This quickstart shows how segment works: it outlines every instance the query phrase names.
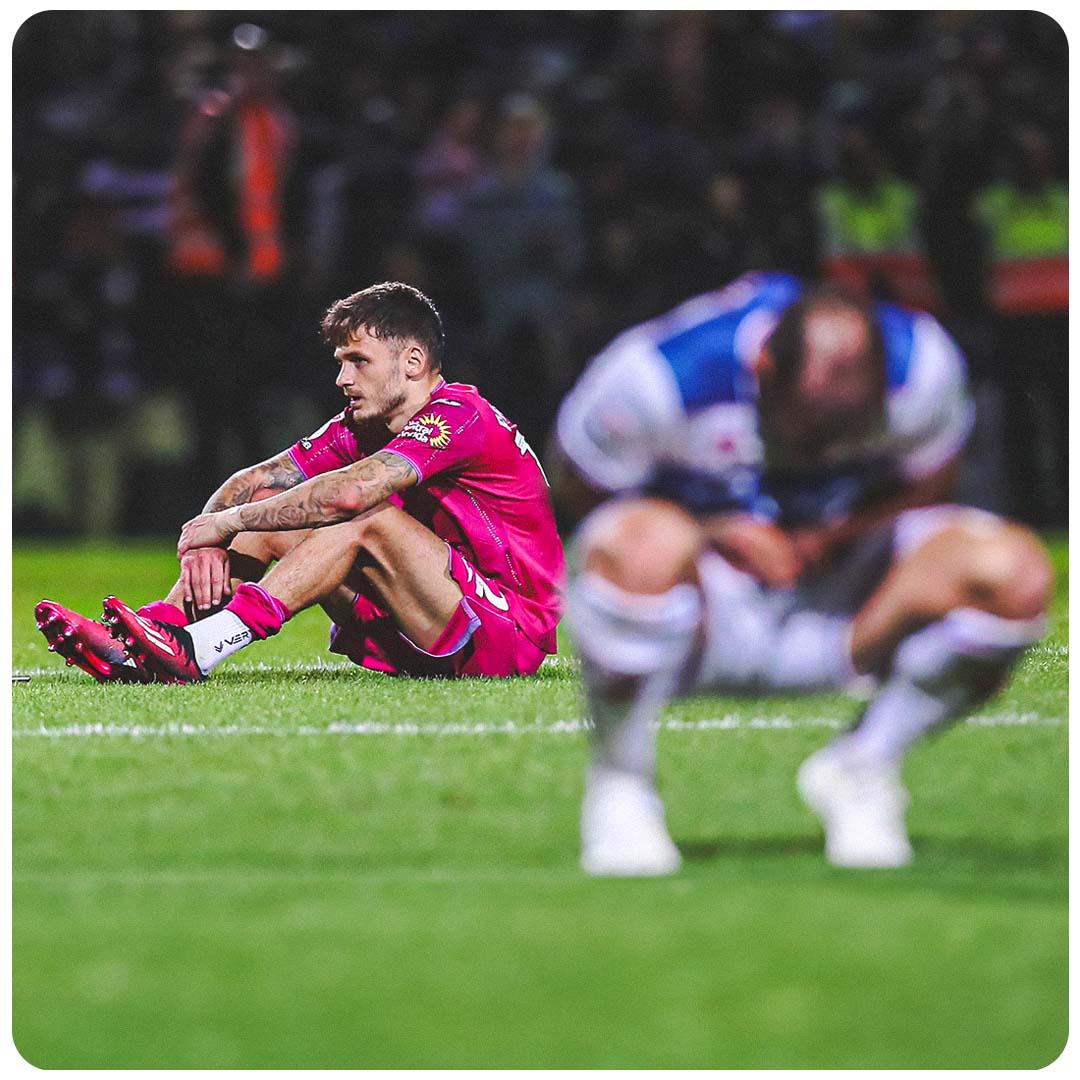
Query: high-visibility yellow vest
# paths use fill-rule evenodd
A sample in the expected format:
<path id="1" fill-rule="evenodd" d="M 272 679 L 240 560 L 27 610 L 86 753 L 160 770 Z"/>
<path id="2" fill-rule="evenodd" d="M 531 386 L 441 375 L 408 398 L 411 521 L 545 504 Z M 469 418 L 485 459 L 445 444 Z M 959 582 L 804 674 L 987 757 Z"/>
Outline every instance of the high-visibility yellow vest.
<path id="1" fill-rule="evenodd" d="M 1068 305 L 1068 192 L 1065 184 L 1053 183 L 1038 192 L 1026 192 L 1007 182 L 988 186 L 976 197 L 975 210 L 986 228 L 992 259 L 990 291 L 992 306 L 1007 314 L 1037 314 L 1065 311 Z"/>
<path id="2" fill-rule="evenodd" d="M 826 277 L 866 290 L 886 280 L 897 300 L 915 307 L 936 311 L 939 300 L 936 282 L 931 268 L 920 248 L 917 224 L 918 196 L 914 188 L 896 177 L 880 181 L 871 191 L 859 191 L 840 183 L 825 184 L 819 192 L 818 202 L 823 236 L 823 271 Z"/>
<path id="3" fill-rule="evenodd" d="M 820 202 L 823 220 L 826 256 L 866 253 L 912 251 L 917 248 L 916 216 L 917 196 L 914 189 L 899 179 L 889 179 L 878 184 L 869 192 L 860 192 L 840 184 L 826 184 L 821 191 Z"/>
<path id="4" fill-rule="evenodd" d="M 1052 184 L 1039 193 L 1028 193 L 1008 184 L 997 184 L 984 189 L 977 198 L 976 206 L 978 214 L 987 227 L 994 259 L 1043 257 L 1068 254 L 1068 190 L 1063 184 Z"/>

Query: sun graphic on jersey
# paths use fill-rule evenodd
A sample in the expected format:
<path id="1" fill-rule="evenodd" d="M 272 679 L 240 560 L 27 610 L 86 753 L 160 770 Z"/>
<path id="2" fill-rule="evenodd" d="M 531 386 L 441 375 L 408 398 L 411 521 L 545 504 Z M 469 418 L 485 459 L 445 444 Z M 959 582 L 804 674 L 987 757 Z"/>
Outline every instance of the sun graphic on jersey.
<path id="1" fill-rule="evenodd" d="M 451 430 L 450 425 L 442 416 L 432 413 L 416 417 L 409 425 L 416 425 L 417 433 L 412 436 L 420 439 L 434 448 L 439 449 L 445 448 L 451 441 Z"/>

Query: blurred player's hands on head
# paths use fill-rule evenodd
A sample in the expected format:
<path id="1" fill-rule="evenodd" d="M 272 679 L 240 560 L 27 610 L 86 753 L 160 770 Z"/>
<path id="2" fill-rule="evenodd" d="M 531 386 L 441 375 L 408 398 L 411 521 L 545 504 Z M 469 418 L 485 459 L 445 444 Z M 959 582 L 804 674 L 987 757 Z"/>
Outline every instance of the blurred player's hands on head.
<path id="1" fill-rule="evenodd" d="M 795 584 L 803 569 L 801 558 L 794 544 L 787 534 L 774 524 L 756 519 L 749 514 L 733 513 L 716 516 L 705 523 L 706 532 L 711 546 L 731 564 L 771 588 L 786 588 Z"/>
<path id="2" fill-rule="evenodd" d="M 796 303 L 783 317 L 756 363 L 760 390 L 759 409 L 762 430 L 773 454 L 812 461 L 826 456 L 838 446 L 867 437 L 883 424 L 885 403 L 884 363 L 879 330 L 873 318 L 855 302 L 833 297 L 815 298 L 812 293 L 805 302 Z"/>

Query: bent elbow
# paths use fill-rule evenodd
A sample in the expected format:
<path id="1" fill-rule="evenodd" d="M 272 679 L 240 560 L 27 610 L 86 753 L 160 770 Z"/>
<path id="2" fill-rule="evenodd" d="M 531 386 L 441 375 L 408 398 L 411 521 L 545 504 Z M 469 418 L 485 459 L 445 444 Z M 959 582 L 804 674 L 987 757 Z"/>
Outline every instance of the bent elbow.
<path id="1" fill-rule="evenodd" d="M 329 503 L 327 507 L 329 512 L 327 516 L 335 522 L 340 522 L 350 520 L 360 515 L 365 508 L 361 499 L 358 495 L 348 492 L 344 492 L 336 495 Z"/>
<path id="2" fill-rule="evenodd" d="M 365 497 L 365 493 L 356 486 L 350 484 L 334 492 L 327 501 L 328 515 L 338 522 L 350 520 L 364 513 L 370 506 L 370 499 Z"/>

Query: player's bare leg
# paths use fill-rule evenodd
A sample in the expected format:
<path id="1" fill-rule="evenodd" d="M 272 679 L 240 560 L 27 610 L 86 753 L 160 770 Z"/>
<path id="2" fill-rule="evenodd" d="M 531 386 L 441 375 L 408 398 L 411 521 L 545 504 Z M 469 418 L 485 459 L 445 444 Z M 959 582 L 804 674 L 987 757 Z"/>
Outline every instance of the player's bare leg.
<path id="1" fill-rule="evenodd" d="M 354 596 L 344 585 L 356 565 L 372 584 L 404 634 L 422 650 L 435 646 L 462 601 L 462 592 L 449 573 L 446 543 L 399 508 L 383 504 L 347 522 L 299 533 L 240 534 L 229 550 L 257 566 L 274 557 L 279 560 L 259 582 L 239 582 L 226 608 L 185 628 L 158 623 L 150 625 L 113 597 L 106 601 L 106 612 L 132 651 L 164 681 L 200 681 L 221 661 L 256 640 L 275 634 L 294 613 L 320 603 L 337 622 L 347 620 Z"/>
<path id="2" fill-rule="evenodd" d="M 428 649 L 437 642 L 462 601 L 462 591 L 449 573 L 447 548 L 445 542 L 400 508 L 385 503 L 348 522 L 311 531 L 294 556 L 280 559 L 260 584 L 294 612 L 319 603 L 338 623 L 348 618 L 354 594 L 342 585 L 355 566 L 363 574 L 403 633 L 421 649 Z"/>
<path id="3" fill-rule="evenodd" d="M 1029 531 L 980 514 L 967 514 L 934 534 L 897 562 L 854 620 L 851 652 L 857 670 L 878 674 L 882 684 L 856 728 L 809 758 L 800 771 L 800 790 L 826 826 L 826 854 L 833 863 L 848 866 L 886 867 L 906 864 L 912 855 L 903 820 L 908 798 L 900 782 L 900 766 L 905 752 L 924 733 L 966 713 L 995 694 L 1023 649 L 1041 638 L 1052 589 L 1052 568 L 1038 540 Z"/>
<path id="4" fill-rule="evenodd" d="M 675 872 L 682 862 L 666 828 L 662 803 L 654 785 L 655 739 L 654 722 L 675 691 L 680 676 L 692 650 L 702 604 L 697 583 L 697 561 L 704 545 L 701 530 L 690 516 L 672 504 L 654 498 L 610 502 L 593 513 L 579 535 L 582 569 L 570 589 L 570 623 L 581 658 L 590 718 L 593 723 L 591 756 L 582 811 L 582 868 L 599 876 L 656 876 Z"/>
<path id="5" fill-rule="evenodd" d="M 1025 622 L 1045 614 L 1053 588 L 1053 571 L 1039 541 L 1028 529 L 981 514 L 972 514 L 971 524 L 957 524 L 934 534 L 905 558 L 899 560 L 857 615 L 852 632 L 852 661 L 859 672 L 878 673 L 886 669 L 901 640 L 957 609 L 968 608 L 986 612 L 1004 620 Z"/>

